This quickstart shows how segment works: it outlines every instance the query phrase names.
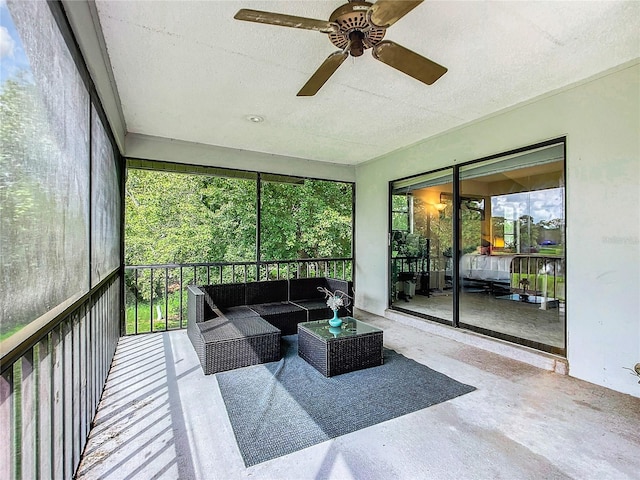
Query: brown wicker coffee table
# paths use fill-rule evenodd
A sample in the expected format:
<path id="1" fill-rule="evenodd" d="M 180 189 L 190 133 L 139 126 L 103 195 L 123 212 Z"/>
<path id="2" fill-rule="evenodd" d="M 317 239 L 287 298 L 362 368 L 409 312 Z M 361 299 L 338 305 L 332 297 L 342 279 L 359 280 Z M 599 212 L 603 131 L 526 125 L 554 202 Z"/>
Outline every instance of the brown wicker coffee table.
<path id="1" fill-rule="evenodd" d="M 333 376 L 383 364 L 383 331 L 351 317 L 344 317 L 342 327 L 330 327 L 327 320 L 312 321 L 298 324 L 298 355 L 327 377 Z"/>

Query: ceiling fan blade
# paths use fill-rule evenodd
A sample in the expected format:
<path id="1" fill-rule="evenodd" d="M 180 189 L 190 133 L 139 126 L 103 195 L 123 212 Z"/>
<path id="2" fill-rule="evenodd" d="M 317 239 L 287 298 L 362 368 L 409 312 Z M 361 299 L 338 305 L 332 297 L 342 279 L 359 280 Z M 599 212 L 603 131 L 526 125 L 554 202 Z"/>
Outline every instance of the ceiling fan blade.
<path id="1" fill-rule="evenodd" d="M 314 96 L 319 90 L 333 74 L 349 55 L 348 52 L 342 51 L 336 51 L 329 56 L 317 70 L 297 94 L 297 96 Z"/>
<path id="2" fill-rule="evenodd" d="M 240 20 L 266 24 L 318 31 L 324 33 L 333 33 L 338 31 L 337 24 L 326 21 L 307 18 L 276 13 L 247 9 L 240 9 L 233 18 Z"/>
<path id="3" fill-rule="evenodd" d="M 374 58 L 428 85 L 431 85 L 447 72 L 446 68 L 422 56 L 391 41 L 384 40 L 373 47 L 372 52 Z"/>
<path id="4" fill-rule="evenodd" d="M 370 9 L 371 13 L 370 20 L 375 26 L 386 28 L 392 25 L 416 7 L 424 1 L 422 0 L 378 0 Z"/>

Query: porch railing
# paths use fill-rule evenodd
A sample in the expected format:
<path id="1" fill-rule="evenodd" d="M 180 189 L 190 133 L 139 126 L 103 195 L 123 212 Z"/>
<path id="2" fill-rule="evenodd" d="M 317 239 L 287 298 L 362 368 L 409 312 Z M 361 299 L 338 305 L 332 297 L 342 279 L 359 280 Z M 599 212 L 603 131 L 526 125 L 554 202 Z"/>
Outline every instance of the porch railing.
<path id="1" fill-rule="evenodd" d="M 353 280 L 353 258 L 324 258 L 316 259 L 279 260 L 260 262 L 222 262 L 125 266 L 125 330 L 124 334 L 128 335 L 186 328 L 187 314 L 187 286 L 192 285 L 234 283 L 295 278 L 320 277 L 324 276 L 349 280 Z"/>
<path id="2" fill-rule="evenodd" d="M 564 260 L 562 257 L 538 255 L 518 255 L 513 260 L 511 264 L 511 291 L 522 296 L 533 296 L 540 300 L 546 306 L 548 302 L 564 302 L 565 298 Z"/>
<path id="3" fill-rule="evenodd" d="M 80 461 L 97 408 L 120 334 L 121 276 L 119 271 L 99 285 L 58 321 L 18 358 L 9 360 L 1 365 L 0 382 L 0 479 L 34 478 L 51 479 L 73 478 Z"/>

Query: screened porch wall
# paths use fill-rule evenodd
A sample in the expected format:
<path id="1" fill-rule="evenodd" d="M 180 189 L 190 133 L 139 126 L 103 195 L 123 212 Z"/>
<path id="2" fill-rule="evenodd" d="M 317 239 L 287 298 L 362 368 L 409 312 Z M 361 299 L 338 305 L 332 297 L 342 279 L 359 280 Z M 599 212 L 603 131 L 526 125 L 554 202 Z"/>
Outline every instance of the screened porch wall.
<path id="1" fill-rule="evenodd" d="M 99 402 L 121 330 L 122 316 L 122 214 L 123 164 L 94 87 L 80 55 L 60 3 L 42 1 L 1 3 L 2 16 L 15 47 L 15 57 L 2 59 L 2 155 L 0 254 L 3 263 L 0 272 L 0 432 L 0 478 L 72 478 L 77 468 Z"/>

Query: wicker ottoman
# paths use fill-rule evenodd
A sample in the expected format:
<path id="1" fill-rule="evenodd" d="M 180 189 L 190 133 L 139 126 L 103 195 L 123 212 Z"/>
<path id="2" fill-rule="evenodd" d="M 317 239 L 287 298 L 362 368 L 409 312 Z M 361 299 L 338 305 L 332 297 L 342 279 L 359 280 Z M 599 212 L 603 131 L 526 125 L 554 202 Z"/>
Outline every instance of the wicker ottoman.
<path id="1" fill-rule="evenodd" d="M 351 317 L 344 317 L 342 327 L 331 328 L 326 320 L 307 322 L 298 324 L 298 355 L 327 377 L 337 375 L 375 366 L 383 365 L 383 331 L 375 327 L 359 321 Z"/>
<path id="2" fill-rule="evenodd" d="M 199 356 L 202 367 L 205 375 L 252 365 L 276 361 L 281 358 L 281 332 L 262 318 L 255 316 L 230 320 L 224 317 L 220 317 L 197 324 L 202 342 Z"/>

